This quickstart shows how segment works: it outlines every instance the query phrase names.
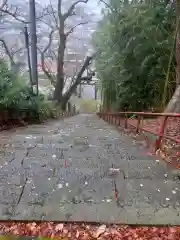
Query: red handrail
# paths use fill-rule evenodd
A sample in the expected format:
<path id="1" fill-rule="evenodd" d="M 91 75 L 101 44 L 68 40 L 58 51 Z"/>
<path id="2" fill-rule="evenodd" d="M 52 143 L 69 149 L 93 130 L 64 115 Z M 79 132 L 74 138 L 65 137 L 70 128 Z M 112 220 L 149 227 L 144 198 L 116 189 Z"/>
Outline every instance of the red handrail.
<path id="1" fill-rule="evenodd" d="M 177 143 L 180 143 L 180 139 L 173 138 L 168 136 L 164 134 L 167 122 L 167 119 L 170 117 L 180 118 L 180 114 L 176 113 L 162 113 L 144 112 L 132 112 L 128 111 L 130 112 L 99 112 L 98 115 L 108 122 L 112 123 L 114 119 L 112 118 L 115 118 L 115 123 L 116 125 L 120 125 L 120 117 L 123 116 L 125 117 L 124 127 L 127 128 L 128 125 L 130 125 L 136 128 L 136 133 L 139 133 L 140 130 L 146 132 L 148 132 L 156 136 L 157 136 L 157 138 L 155 144 L 155 151 L 159 149 L 161 147 L 162 139 L 168 139 L 173 141 Z M 141 127 L 140 126 L 143 119 L 143 116 L 150 116 L 163 117 L 162 124 L 161 124 L 159 133 L 156 133 L 154 132 Z M 128 115 L 132 114 L 130 115 L 135 115 L 138 117 L 136 126 L 130 123 L 128 123 Z M 118 124 L 117 122 L 118 119 Z"/>
<path id="2" fill-rule="evenodd" d="M 180 114 L 176 113 L 161 113 L 145 112 L 101 112 L 97 114 L 113 115 L 111 114 L 116 115 L 124 115 L 133 114 L 139 116 L 137 115 L 142 116 L 160 116 L 175 117 L 180 117 Z"/>

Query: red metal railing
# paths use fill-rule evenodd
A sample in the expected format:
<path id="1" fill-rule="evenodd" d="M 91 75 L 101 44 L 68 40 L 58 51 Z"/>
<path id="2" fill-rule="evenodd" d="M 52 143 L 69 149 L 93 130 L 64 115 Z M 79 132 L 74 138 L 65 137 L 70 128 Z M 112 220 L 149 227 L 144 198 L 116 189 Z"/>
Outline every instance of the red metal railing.
<path id="1" fill-rule="evenodd" d="M 106 121 L 112 124 L 114 124 L 120 126 L 123 121 L 124 128 L 128 128 L 128 125 L 136 129 L 134 130 L 137 134 L 141 132 L 148 132 L 156 136 L 157 136 L 155 143 L 155 151 L 159 150 L 163 139 L 167 139 L 179 144 L 180 144 L 180 139 L 178 138 L 172 137 L 165 134 L 167 123 L 168 118 L 179 118 L 180 121 L 180 114 L 172 113 L 162 113 L 142 112 L 118 112 L 114 113 L 108 112 L 99 112 L 98 115 Z M 159 130 L 158 132 L 155 132 L 146 128 L 142 127 L 143 123 L 144 117 L 161 117 L 161 121 L 160 125 Z M 132 123 L 132 118 L 130 117 L 129 119 L 129 116 L 133 116 L 137 120 Z M 137 124 L 132 124 L 135 122 Z"/>

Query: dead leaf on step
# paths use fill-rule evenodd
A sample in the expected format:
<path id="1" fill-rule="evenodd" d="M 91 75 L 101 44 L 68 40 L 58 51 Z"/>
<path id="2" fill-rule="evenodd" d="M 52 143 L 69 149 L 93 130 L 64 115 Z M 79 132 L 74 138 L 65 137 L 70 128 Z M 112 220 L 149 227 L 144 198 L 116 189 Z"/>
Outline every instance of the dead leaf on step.
<path id="1" fill-rule="evenodd" d="M 96 232 L 95 231 L 94 237 L 97 238 L 106 231 L 106 225 L 103 225 L 99 226 L 99 227 Z"/>
<path id="2" fill-rule="evenodd" d="M 77 240 L 78 239 L 80 234 L 78 230 L 77 229 L 76 236 Z"/>
<path id="3" fill-rule="evenodd" d="M 160 154 L 160 149 L 159 149 L 155 152 L 156 156 Z"/>
<path id="4" fill-rule="evenodd" d="M 55 231 L 62 231 L 64 227 L 64 225 L 62 224 L 58 224 L 57 226 L 56 224 Z"/>
<path id="5" fill-rule="evenodd" d="M 166 159 L 166 156 L 164 152 L 160 150 L 159 152 L 159 156 L 160 155 L 162 159 Z"/>

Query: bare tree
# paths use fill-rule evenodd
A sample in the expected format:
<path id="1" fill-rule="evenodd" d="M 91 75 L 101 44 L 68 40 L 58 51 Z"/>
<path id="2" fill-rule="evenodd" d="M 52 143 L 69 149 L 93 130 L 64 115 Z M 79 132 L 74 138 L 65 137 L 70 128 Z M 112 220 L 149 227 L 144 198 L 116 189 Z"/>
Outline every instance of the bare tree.
<path id="1" fill-rule="evenodd" d="M 8 24 L 10 25 L 5 24 L 9 21 L 5 22 L 3 17 L 1 15 L 0 19 L 2 24 L 0 25 L 4 28 L 2 32 L 0 32 L 0 46 L 1 56 L 7 56 L 8 60 L 8 61 L 10 64 L 11 70 L 12 70 L 16 73 L 18 73 L 22 67 L 23 68 L 25 65 L 25 54 L 24 49 L 25 51 L 24 44 L 24 35 L 22 30 L 20 29 L 13 28 L 14 24 L 12 23 Z M 11 34 L 11 29 L 16 30 L 12 33 Z"/>
<path id="2" fill-rule="evenodd" d="M 28 24 L 29 22 L 29 13 L 28 8 L 24 8 L 27 4 L 22 1 L 22 3 L 14 4 L 10 4 L 8 0 L 3 0 L 0 6 L 0 27 L 4 30 L 0 32 L 1 53 L 6 55 L 8 57 L 10 64 L 12 70 L 16 73 L 17 73 L 26 66 L 26 58 L 27 60 L 24 38 L 25 40 L 24 31 L 24 26 Z M 46 8 L 44 8 L 40 5 L 37 4 L 37 21 L 38 21 L 47 14 Z M 13 30 L 13 33 L 9 33 L 9 32 Z"/>
<path id="3" fill-rule="evenodd" d="M 15 50 L 13 47 L 11 48 L 8 47 L 4 39 L 0 39 L 0 41 L 2 45 L 2 46 L 4 49 L 5 53 L 8 57 L 10 61 L 11 70 L 15 73 L 19 73 L 21 69 L 21 66 L 22 68 L 25 64 L 22 62 L 15 59 L 15 55 L 19 52 L 20 52 L 24 49 L 22 48 L 18 48 L 20 47 L 15 46 Z"/>
<path id="4" fill-rule="evenodd" d="M 29 20 L 28 11 L 23 11 L 25 10 L 20 8 L 22 7 L 15 5 L 17 4 L 10 4 L 9 5 L 8 0 L 3 0 L 1 5 L 0 6 L 0 15 L 3 16 L 9 16 L 21 23 L 28 24 L 29 22 Z M 38 12 L 37 19 L 37 21 L 41 19 L 43 17 L 48 14 L 46 10 L 46 8 L 42 8 L 42 12 Z"/>
<path id="5" fill-rule="evenodd" d="M 70 76 L 64 71 L 67 69 L 66 54 L 69 48 L 68 45 L 68 41 L 70 37 L 74 32 L 78 28 L 89 23 L 89 19 L 83 19 L 77 16 L 78 7 L 80 7 L 80 4 L 84 4 L 88 3 L 88 0 L 78 0 L 72 3 L 72 0 L 70 6 L 68 6 L 67 10 L 63 12 L 65 6 L 62 2 L 62 0 L 58 0 L 57 6 L 57 12 L 51 3 L 51 1 L 48 7 L 48 11 L 50 15 L 49 19 L 43 19 L 42 22 L 47 25 L 49 29 L 49 33 L 48 40 L 46 46 L 42 47 L 38 47 L 41 57 L 42 69 L 50 81 L 55 87 L 54 95 L 54 99 L 60 104 L 63 109 L 65 108 L 67 103 L 71 96 L 75 91 L 78 85 L 84 80 L 89 81 L 91 80 L 93 74 L 91 71 L 88 76 L 82 76 L 90 64 L 94 56 L 87 56 L 84 62 L 76 61 L 76 67 L 74 70 L 74 76 Z M 57 70 L 56 74 L 53 74 L 48 67 L 46 63 L 48 58 L 52 58 L 55 62 L 56 60 Z M 67 78 L 71 78 L 71 81 L 68 85 L 68 87 L 65 92 L 65 86 Z M 72 19 L 74 15 L 74 19 L 72 22 Z"/>

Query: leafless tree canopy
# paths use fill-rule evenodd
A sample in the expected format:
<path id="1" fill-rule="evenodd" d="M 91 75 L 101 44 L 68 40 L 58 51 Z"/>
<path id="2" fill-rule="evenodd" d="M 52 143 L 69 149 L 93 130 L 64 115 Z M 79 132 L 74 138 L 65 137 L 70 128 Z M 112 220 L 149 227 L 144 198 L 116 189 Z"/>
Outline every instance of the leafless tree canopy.
<path id="1" fill-rule="evenodd" d="M 42 69 L 48 78 L 55 87 L 54 99 L 64 104 L 66 104 L 72 94 L 76 89 L 79 84 L 84 80 L 90 80 L 92 76 L 91 75 L 84 77 L 83 75 L 85 71 L 89 65 L 93 57 L 87 57 L 89 49 L 89 44 L 90 38 L 89 33 L 94 23 L 93 20 L 93 13 L 87 13 L 85 10 L 85 6 L 89 0 L 68 1 L 57 0 L 56 5 L 50 2 L 47 8 L 49 15 L 48 17 L 42 19 L 41 22 L 46 25 L 47 32 L 48 36 L 45 34 L 43 37 L 39 36 L 38 41 L 39 42 L 38 47 L 41 57 Z M 56 70 L 54 74 L 49 68 L 48 62 L 56 63 Z M 42 39 L 44 39 L 47 38 L 46 45 L 42 46 Z"/>
<path id="2" fill-rule="evenodd" d="M 26 60 L 27 58 L 25 49 L 24 32 L 24 26 L 29 24 L 29 17 L 27 5 L 24 1 L 11 4 L 9 0 L 5 0 L 1 3 L 0 8 L 0 50 L 1 56 L 6 55 L 10 63 L 11 68 L 16 70 L 14 71 L 18 71 L 26 66 Z M 37 20 L 38 22 L 41 18 L 46 16 L 47 12 L 46 8 L 41 8 L 43 7 L 38 6 L 39 8 L 37 12 Z"/>

